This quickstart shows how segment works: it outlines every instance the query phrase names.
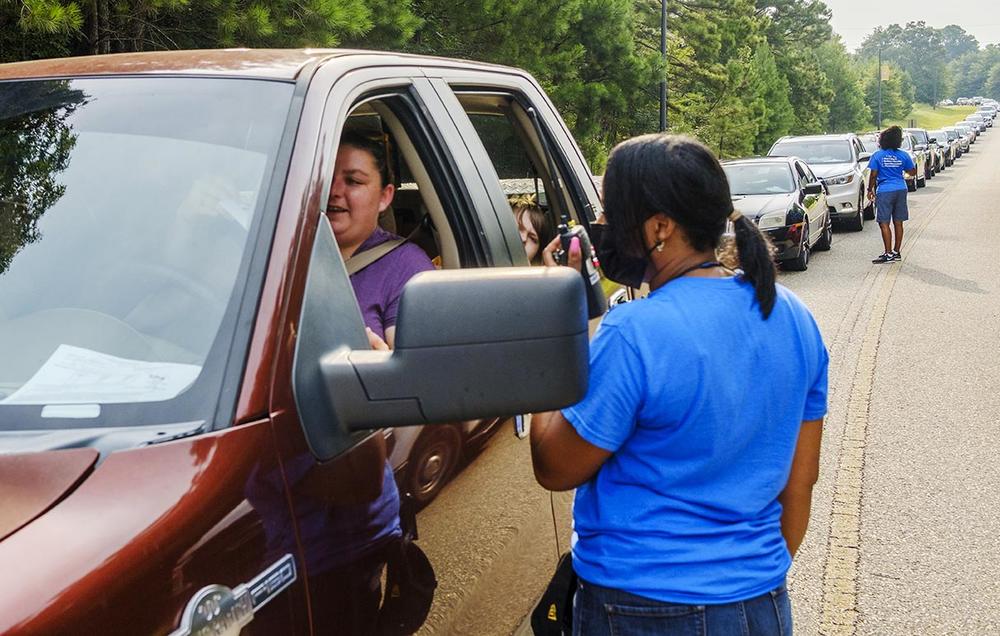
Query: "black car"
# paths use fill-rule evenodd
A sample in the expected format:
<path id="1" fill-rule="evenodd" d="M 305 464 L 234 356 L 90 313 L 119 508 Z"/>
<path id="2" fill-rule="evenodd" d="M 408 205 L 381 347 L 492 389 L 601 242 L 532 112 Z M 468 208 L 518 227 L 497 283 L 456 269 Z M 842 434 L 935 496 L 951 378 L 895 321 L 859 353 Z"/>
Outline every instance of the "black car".
<path id="1" fill-rule="evenodd" d="M 827 189 L 804 161 L 795 157 L 757 157 L 722 162 L 729 181 L 734 208 L 753 220 L 769 237 L 777 249 L 776 259 L 786 269 L 802 271 L 807 268 L 811 251 L 829 251 L 832 241 L 832 221 L 827 201 Z"/>

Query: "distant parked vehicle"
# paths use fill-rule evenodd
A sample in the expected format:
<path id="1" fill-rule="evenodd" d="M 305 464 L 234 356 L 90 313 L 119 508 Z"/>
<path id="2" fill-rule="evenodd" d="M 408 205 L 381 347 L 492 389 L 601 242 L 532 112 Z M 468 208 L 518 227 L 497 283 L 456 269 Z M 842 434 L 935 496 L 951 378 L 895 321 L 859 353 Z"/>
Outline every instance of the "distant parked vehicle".
<path id="1" fill-rule="evenodd" d="M 970 103 L 975 105 L 979 105 L 983 102 L 984 98 L 981 96 L 974 96 L 970 101 Z"/>
<path id="2" fill-rule="evenodd" d="M 804 161 L 795 157 L 757 157 L 722 162 L 729 182 L 734 208 L 755 222 L 762 231 L 766 233 L 777 250 L 776 258 L 783 268 L 798 271 L 807 270 L 811 250 L 823 251 L 830 249 L 832 242 L 832 221 L 826 195 L 827 189 Z"/>
<path id="3" fill-rule="evenodd" d="M 945 99 L 939 102 L 940 107 L 941 106 L 950 106 L 955 105 L 953 101 L 949 99 Z"/>
<path id="4" fill-rule="evenodd" d="M 976 142 L 977 136 L 977 131 L 972 125 L 965 122 L 958 122 L 954 127 L 963 135 L 967 138 L 970 146 Z M 971 148 L 965 148 L 966 152 Z"/>
<path id="5" fill-rule="evenodd" d="M 957 99 L 956 102 L 957 105 L 969 105 L 971 101 L 967 98 L 963 97 Z"/>
<path id="6" fill-rule="evenodd" d="M 919 128 L 907 128 L 903 131 L 910 134 L 915 139 L 915 152 L 924 152 L 926 156 L 925 163 L 925 171 L 926 179 L 932 179 L 939 167 L 944 162 L 939 162 L 939 149 L 937 145 L 931 142 L 930 137 L 927 130 Z"/>
<path id="7" fill-rule="evenodd" d="M 778 140 L 768 152 L 768 156 L 780 156 L 797 157 L 805 161 L 828 189 L 827 198 L 834 223 L 842 223 L 850 229 L 861 230 L 865 218 L 873 218 L 874 206 L 867 196 L 868 161 L 871 156 L 854 133 L 839 134 L 803 136 L 786 136 Z"/>
<path id="8" fill-rule="evenodd" d="M 902 142 L 900 149 L 910 155 L 916 167 L 916 174 L 913 178 L 906 176 L 905 178 L 907 185 L 908 191 L 912 192 L 926 185 L 926 169 L 928 156 L 926 150 L 921 150 L 917 149 L 918 144 L 912 134 L 904 132 Z"/>
<path id="9" fill-rule="evenodd" d="M 967 140 L 963 140 L 962 134 L 954 127 L 946 127 L 942 129 L 948 137 L 949 141 L 955 145 L 956 154 L 955 155 L 955 159 L 961 158 L 961 156 L 968 150 L 968 144 Z"/>
<path id="10" fill-rule="evenodd" d="M 957 157 L 957 140 L 950 139 L 946 131 L 942 129 L 934 130 L 928 132 L 930 138 L 936 140 L 936 144 L 942 154 L 942 160 L 941 169 L 943 170 L 953 165 L 954 161 Z"/>
<path id="11" fill-rule="evenodd" d="M 878 133 L 858 133 L 858 136 L 866 152 L 873 154 L 880 149 L 878 138 Z"/>
<path id="12" fill-rule="evenodd" d="M 975 114 L 969 114 L 964 121 L 976 126 L 978 134 L 985 132 L 987 126 L 985 117 L 982 115 L 977 113 Z"/>

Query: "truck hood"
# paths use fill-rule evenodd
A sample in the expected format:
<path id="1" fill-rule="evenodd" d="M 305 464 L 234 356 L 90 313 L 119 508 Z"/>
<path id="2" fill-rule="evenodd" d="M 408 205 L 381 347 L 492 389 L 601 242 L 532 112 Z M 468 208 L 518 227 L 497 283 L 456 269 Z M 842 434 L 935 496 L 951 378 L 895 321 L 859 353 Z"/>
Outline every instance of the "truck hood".
<path id="1" fill-rule="evenodd" d="M 735 209 L 745 216 L 755 220 L 765 213 L 772 212 L 784 212 L 789 209 L 796 195 L 795 193 L 784 193 L 780 194 L 752 195 L 738 195 L 733 197 L 733 205 Z"/>
<path id="2" fill-rule="evenodd" d="M 87 475 L 96 463 L 100 453 L 90 448 L 71 449 L 34 453 L 0 455 L 0 500 L 3 504 L 0 508 L 0 542 L 42 514 L 75 488 Z"/>
<path id="3" fill-rule="evenodd" d="M 0 431 L 0 542 L 23 528 L 70 494 L 91 474 L 101 458 L 112 452 L 180 438 L 196 432 L 202 425 L 200 421 L 174 424 L 120 428 L 91 428 L 26 431 Z"/>

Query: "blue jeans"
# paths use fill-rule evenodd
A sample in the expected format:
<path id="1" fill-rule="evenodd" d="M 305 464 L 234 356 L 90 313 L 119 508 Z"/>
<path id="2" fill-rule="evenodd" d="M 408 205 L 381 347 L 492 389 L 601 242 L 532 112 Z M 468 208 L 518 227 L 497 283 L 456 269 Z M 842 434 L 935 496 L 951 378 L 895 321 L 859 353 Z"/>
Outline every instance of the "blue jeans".
<path id="1" fill-rule="evenodd" d="M 598 586 L 580 579 L 574 599 L 573 610 L 573 636 L 792 636 L 791 606 L 787 590 L 784 584 L 769 592 L 748 600 L 718 605 L 689 605 L 661 602 L 614 589 Z"/>

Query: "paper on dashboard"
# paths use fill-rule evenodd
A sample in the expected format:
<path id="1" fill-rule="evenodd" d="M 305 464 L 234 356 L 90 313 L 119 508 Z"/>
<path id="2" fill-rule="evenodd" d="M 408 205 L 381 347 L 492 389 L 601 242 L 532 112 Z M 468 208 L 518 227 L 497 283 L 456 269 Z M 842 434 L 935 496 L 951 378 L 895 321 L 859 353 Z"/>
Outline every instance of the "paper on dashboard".
<path id="1" fill-rule="evenodd" d="M 98 404 L 163 401 L 174 398 L 194 382 L 201 370 L 201 365 L 161 362 L 152 362 L 122 358 L 62 343 L 49 358 L 24 385 L 5 399 L 0 404 Z"/>

